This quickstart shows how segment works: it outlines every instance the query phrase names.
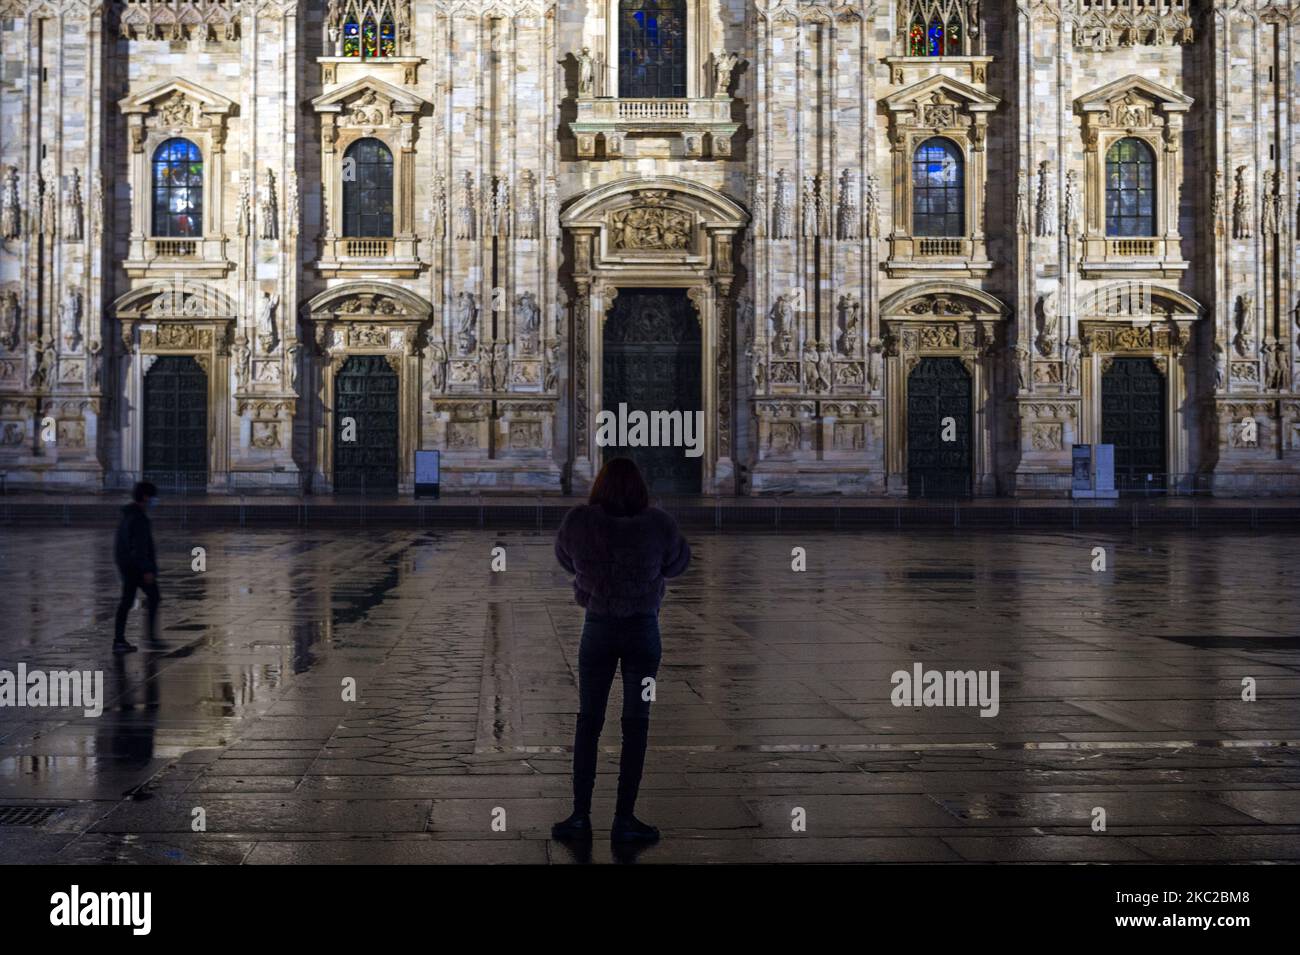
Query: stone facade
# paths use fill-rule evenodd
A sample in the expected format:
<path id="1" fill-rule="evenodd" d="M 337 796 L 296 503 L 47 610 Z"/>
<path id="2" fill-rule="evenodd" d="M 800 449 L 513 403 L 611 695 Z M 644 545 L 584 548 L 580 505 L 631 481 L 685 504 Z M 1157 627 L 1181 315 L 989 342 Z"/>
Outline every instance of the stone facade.
<path id="1" fill-rule="evenodd" d="M 0 0 L 0 466 L 12 484 L 88 487 L 119 484 L 144 470 L 145 379 L 160 356 L 192 356 L 207 377 L 207 488 L 332 488 L 337 378 L 351 356 L 384 356 L 397 378 L 399 488 L 411 489 L 415 449 L 441 449 L 447 486 L 581 492 L 596 470 L 603 325 L 621 287 L 686 288 L 701 326 L 705 444 L 702 492 L 908 493 L 910 381 L 927 358 L 955 358 L 970 376 L 967 469 L 978 494 L 1062 486 L 1073 443 L 1103 440 L 1103 378 L 1117 358 L 1150 358 L 1163 380 L 1163 469 L 1171 475 L 1300 471 L 1299 145 L 1289 114 L 1300 93 L 1295 0 L 843 0 L 686 0 L 684 97 L 619 98 L 619 0 L 336 0 L 314 5 L 285 0 Z M 157 149 L 182 138 L 202 154 L 202 219 L 186 237 L 159 234 L 150 218 Z M 350 235 L 344 206 L 353 144 L 378 141 L 392 159 L 392 226 L 379 237 Z M 946 232 L 918 228 L 917 151 L 938 138 L 947 144 L 963 185 Z M 1152 206 L 1146 227 L 1118 234 L 1108 223 L 1108 164 L 1119 142 L 1145 158 Z M 387 56 L 350 57 L 347 22 L 370 11 L 392 30 Z"/>

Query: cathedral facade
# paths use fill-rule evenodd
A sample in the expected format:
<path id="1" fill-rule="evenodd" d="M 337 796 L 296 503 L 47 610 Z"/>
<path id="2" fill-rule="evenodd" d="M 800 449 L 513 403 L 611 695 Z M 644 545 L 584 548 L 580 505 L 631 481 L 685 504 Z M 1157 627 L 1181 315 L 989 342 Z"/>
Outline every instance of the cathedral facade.
<path id="1" fill-rule="evenodd" d="M 648 440 L 619 435 L 662 493 L 1014 494 L 1068 489 L 1073 444 L 1112 444 L 1121 486 L 1211 489 L 1300 473 L 1300 187 L 1300 137 L 1289 123 L 1300 96 L 1298 0 L 639 0 L 0 0 L 0 465 L 11 485 L 102 489 L 143 477 L 205 490 L 411 491 L 417 450 L 440 450 L 443 487 L 536 492 L 584 491 L 610 448 L 599 430 L 609 411 L 664 411 Z M 678 424 L 699 419 L 697 455 L 682 453 Z"/>

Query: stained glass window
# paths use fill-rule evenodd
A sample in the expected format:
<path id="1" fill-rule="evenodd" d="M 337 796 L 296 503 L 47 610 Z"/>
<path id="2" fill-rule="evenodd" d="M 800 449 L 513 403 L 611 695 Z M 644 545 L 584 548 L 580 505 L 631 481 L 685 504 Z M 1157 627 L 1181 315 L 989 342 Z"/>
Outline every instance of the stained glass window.
<path id="1" fill-rule="evenodd" d="M 1131 236 L 1150 237 L 1155 235 L 1155 160 L 1153 151 L 1147 143 L 1135 138 L 1126 138 L 1117 142 L 1108 150 L 1106 160 L 1106 232 L 1108 236 L 1126 237 Z"/>
<path id="2" fill-rule="evenodd" d="M 961 55 L 962 51 L 962 26 L 960 18 L 955 15 L 950 18 L 948 25 L 946 41 L 947 49 L 947 55 Z"/>
<path id="3" fill-rule="evenodd" d="M 686 0 L 620 0 L 619 43 L 619 98 L 685 98 L 687 94 Z"/>
<path id="4" fill-rule="evenodd" d="M 961 56 L 973 51 L 967 50 L 967 35 L 970 25 L 967 21 L 968 5 L 961 0 L 908 0 L 903 6 L 907 27 L 905 40 L 907 56 L 926 57 Z"/>
<path id="5" fill-rule="evenodd" d="M 913 194 L 913 235 L 921 237 L 960 237 L 965 235 L 964 165 L 962 153 L 956 144 L 946 138 L 934 137 L 919 145 L 914 155 L 912 180 Z"/>
<path id="6" fill-rule="evenodd" d="M 365 138 L 357 141 L 346 151 L 345 158 L 352 161 L 344 166 L 354 174 L 351 178 L 345 177 L 343 184 L 344 233 L 347 238 L 388 238 L 393 236 L 393 160 L 391 152 L 382 142 L 373 138 Z"/>
<path id="7" fill-rule="evenodd" d="M 928 31 L 928 56 L 941 56 L 944 52 L 944 29 L 943 24 L 937 14 L 931 19 Z"/>
<path id="8" fill-rule="evenodd" d="M 919 16 L 912 21 L 909 33 L 909 43 L 908 56 L 926 56 L 925 30 L 923 22 Z"/>
<path id="9" fill-rule="evenodd" d="M 343 26 L 343 56 L 348 57 L 360 57 L 361 53 L 360 34 L 360 25 L 354 17 L 349 16 Z"/>
<path id="10" fill-rule="evenodd" d="M 378 29 L 373 15 L 367 14 L 362 23 L 361 34 L 362 54 L 363 58 L 373 58 L 378 56 Z"/>
<path id="11" fill-rule="evenodd" d="M 383 57 L 392 57 L 397 55 L 396 31 L 392 17 L 386 14 L 381 22 L 379 48 L 379 55 Z"/>
<path id="12" fill-rule="evenodd" d="M 153 160 L 153 236 L 158 237 L 197 237 L 202 235 L 203 195 L 203 162 L 201 152 L 195 144 L 183 138 L 173 138 L 161 144 L 155 152 Z"/>

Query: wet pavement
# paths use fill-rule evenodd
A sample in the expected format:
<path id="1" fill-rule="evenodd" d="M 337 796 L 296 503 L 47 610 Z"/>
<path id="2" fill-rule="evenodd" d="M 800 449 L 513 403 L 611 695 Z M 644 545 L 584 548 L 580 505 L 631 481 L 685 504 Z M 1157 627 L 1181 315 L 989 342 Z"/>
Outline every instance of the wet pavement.
<path id="1" fill-rule="evenodd" d="M 639 815 L 663 829 L 663 842 L 636 855 L 612 855 L 606 839 L 617 768 L 619 686 L 612 693 L 596 796 L 593 861 L 963 862 L 968 861 L 1300 861 L 1300 536 L 1242 531 L 1036 533 L 783 530 L 781 534 L 691 534 L 696 563 L 671 589 L 661 620 L 664 646 Z M 163 601 L 159 642 L 144 644 L 140 610 L 128 625 L 142 652 L 120 659 L 109 652 L 117 585 L 106 528 L 0 528 L 0 669 L 104 671 L 103 715 L 56 707 L 0 708 L 0 806 L 54 809 L 39 825 L 0 825 L 0 861 L 89 863 L 574 862 L 588 857 L 549 839 L 549 823 L 567 814 L 579 610 L 552 555 L 550 532 L 373 528 L 288 530 L 160 528 Z M 983 718 L 977 706 L 892 706 L 892 674 L 926 669 L 998 672 L 998 715 Z M 791 571 L 791 548 L 806 549 L 807 572 Z M 491 571 L 492 548 L 504 547 L 506 571 Z M 204 548 L 205 571 L 192 570 L 194 547 Z M 1106 571 L 1094 571 L 1096 547 L 1105 548 Z M 1241 699 L 1248 676 L 1258 698 Z"/>

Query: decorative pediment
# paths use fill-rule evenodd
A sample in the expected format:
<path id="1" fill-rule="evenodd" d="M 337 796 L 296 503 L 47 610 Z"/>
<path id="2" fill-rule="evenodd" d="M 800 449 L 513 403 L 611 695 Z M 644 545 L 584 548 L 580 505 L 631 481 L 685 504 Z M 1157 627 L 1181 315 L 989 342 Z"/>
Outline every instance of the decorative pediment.
<path id="1" fill-rule="evenodd" d="M 144 115 L 163 127 L 192 128 L 224 124 L 226 118 L 234 112 L 236 104 L 233 100 L 184 79 L 173 78 L 120 100 L 119 107 L 125 115 Z"/>
<path id="2" fill-rule="evenodd" d="M 975 87 L 951 77 L 936 74 L 895 93 L 883 100 L 885 107 L 898 122 L 921 126 L 958 125 L 954 118 L 961 114 L 987 114 L 997 109 L 1002 100 Z M 951 122 L 940 122 L 952 118 Z"/>
<path id="3" fill-rule="evenodd" d="M 322 292 L 306 304 L 304 311 L 311 320 L 320 322 L 334 320 L 365 322 L 381 321 L 401 324 L 424 322 L 432 315 L 433 309 L 424 299 L 398 286 L 378 283 L 352 283 Z"/>
<path id="4" fill-rule="evenodd" d="M 1129 75 L 1108 84 L 1077 99 L 1076 108 L 1091 121 L 1119 128 L 1137 128 L 1161 125 L 1160 114 L 1179 114 L 1187 112 L 1195 102 L 1192 98 L 1141 76 Z"/>
<path id="5" fill-rule="evenodd" d="M 316 113 L 335 114 L 338 126 L 345 127 L 377 128 L 398 126 L 411 123 L 418 114 L 432 103 L 422 97 L 372 76 L 366 76 L 312 100 L 311 104 Z"/>
<path id="6" fill-rule="evenodd" d="M 992 317 L 1003 319 L 1009 315 L 1010 309 L 995 297 L 979 289 L 958 287 L 943 282 L 920 283 L 892 294 L 881 301 L 879 314 L 896 319 L 932 319 L 936 317 L 958 319 L 982 318 L 987 319 Z"/>
<path id="7" fill-rule="evenodd" d="M 237 315 L 235 303 L 224 293 L 213 287 L 197 282 L 157 282 L 129 291 L 117 299 L 111 306 L 111 315 L 122 321 L 147 321 L 163 319 L 169 322 L 184 321 L 229 321 Z"/>
<path id="8" fill-rule="evenodd" d="M 738 204 L 721 193 L 697 182 L 677 177 L 622 180 L 602 186 L 587 193 L 561 214 L 562 224 L 568 228 L 602 228 L 627 218 L 619 218 L 619 214 L 637 209 L 662 211 L 669 214 L 665 218 L 673 218 L 672 214 L 685 215 L 697 222 L 712 228 L 739 229 L 749 221 L 748 213 Z M 635 237 L 629 236 L 629 241 L 636 241 Z"/>
<path id="9" fill-rule="evenodd" d="M 1119 282 L 1097 289 L 1083 298 L 1077 313 L 1084 318 L 1111 318 L 1128 321 L 1160 317 L 1192 319 L 1199 318 L 1204 310 L 1202 305 L 1186 294 L 1171 288 L 1144 282 Z"/>

